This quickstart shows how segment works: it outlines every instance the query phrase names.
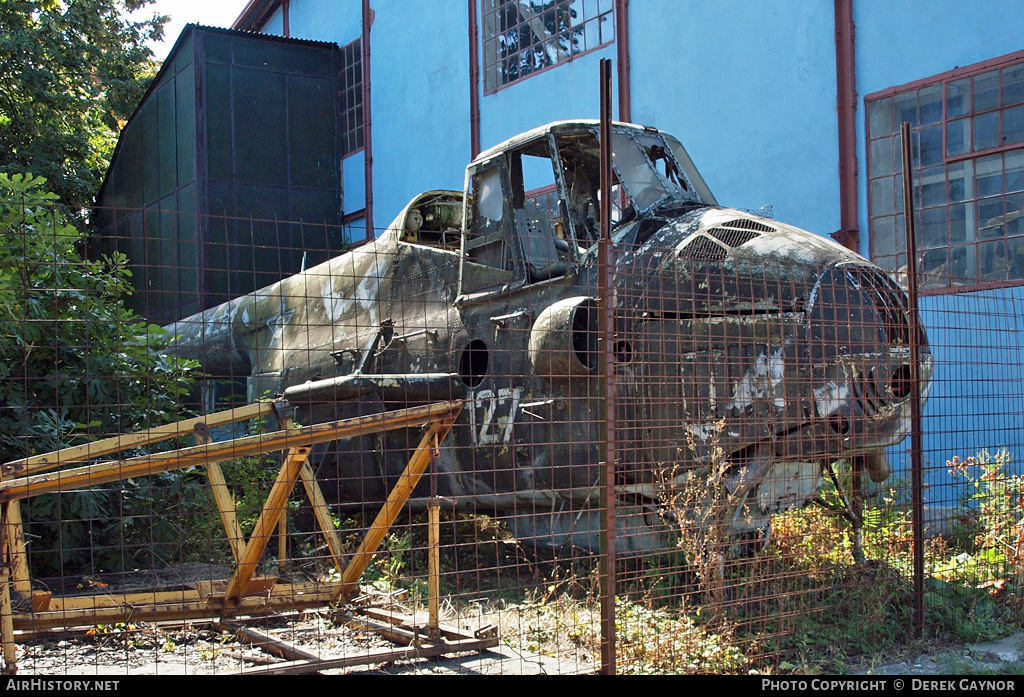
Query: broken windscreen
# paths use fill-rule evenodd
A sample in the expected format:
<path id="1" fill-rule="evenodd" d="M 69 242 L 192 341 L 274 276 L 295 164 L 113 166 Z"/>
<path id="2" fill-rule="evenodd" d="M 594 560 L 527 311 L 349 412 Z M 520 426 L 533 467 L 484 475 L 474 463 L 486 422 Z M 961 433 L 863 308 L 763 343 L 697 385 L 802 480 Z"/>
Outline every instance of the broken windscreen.
<path id="1" fill-rule="evenodd" d="M 635 213 L 645 212 L 660 202 L 683 201 L 715 204 L 714 199 L 678 141 L 655 130 L 624 129 L 618 126 L 613 132 L 613 229 L 617 222 L 631 219 Z M 600 217 L 599 172 L 599 142 L 596 133 L 592 132 L 559 134 L 556 139 L 565 191 L 564 195 L 578 244 L 586 248 L 589 240 L 597 239 L 597 222 Z"/>
<path id="2" fill-rule="evenodd" d="M 613 163 L 636 211 L 641 212 L 664 199 L 686 200 L 707 203 L 694 187 L 674 152 L 657 131 L 646 132 L 619 132 L 613 134 Z"/>

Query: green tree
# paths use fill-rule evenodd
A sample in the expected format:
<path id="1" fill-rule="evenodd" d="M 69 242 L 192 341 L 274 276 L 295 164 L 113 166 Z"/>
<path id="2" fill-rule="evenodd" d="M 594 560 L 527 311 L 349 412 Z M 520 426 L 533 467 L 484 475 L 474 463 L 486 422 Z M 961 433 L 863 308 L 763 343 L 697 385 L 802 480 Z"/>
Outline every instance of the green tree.
<path id="1" fill-rule="evenodd" d="M 131 292 L 126 259 L 122 254 L 96 260 L 83 260 L 77 251 L 84 234 L 68 221 L 55 195 L 44 190 L 45 178 L 0 173 L 0 436 L 0 463 L 117 433 L 124 433 L 180 418 L 181 406 L 193 386 L 190 374 L 195 364 L 166 354 L 167 335 L 160 327 L 149 325 L 122 304 L 124 296 Z M 154 521 L 148 485 L 133 482 L 115 498 L 110 492 L 90 490 L 54 497 L 40 496 L 32 500 L 31 511 L 40 539 L 35 548 L 60 550 L 60 558 L 42 556 L 45 571 L 68 570 L 100 558 L 95 552 L 97 545 L 111 552 L 101 565 L 110 570 L 124 540 L 126 516 L 141 514 Z"/>
<path id="2" fill-rule="evenodd" d="M 133 21 L 127 13 L 150 4 L 153 0 L 0 0 L 0 171 L 30 173 L 48 178 L 50 189 L 73 210 L 88 207 L 101 182 L 121 127 L 137 106 L 154 72 L 155 64 L 145 41 L 162 37 L 166 17 L 154 16 L 151 20 Z"/>

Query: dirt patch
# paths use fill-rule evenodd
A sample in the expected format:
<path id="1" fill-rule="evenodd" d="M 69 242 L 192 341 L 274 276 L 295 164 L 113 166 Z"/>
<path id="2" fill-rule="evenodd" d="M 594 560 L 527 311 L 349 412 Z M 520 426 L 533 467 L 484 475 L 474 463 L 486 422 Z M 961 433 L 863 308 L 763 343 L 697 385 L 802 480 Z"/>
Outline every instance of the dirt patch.
<path id="1" fill-rule="evenodd" d="M 207 675 L 244 673 L 281 663 L 286 660 L 259 648 L 238 642 L 234 635 L 205 626 L 163 627 L 151 624 L 138 624 L 26 642 L 18 646 L 18 675 Z M 595 667 L 586 655 L 544 655 L 500 645 L 492 650 L 468 653 L 432 660 L 427 659 L 372 663 L 321 672 L 328 674 L 355 673 L 410 674 L 565 674 L 594 673 Z M 319 612 L 250 625 L 323 660 L 358 656 L 377 649 L 398 647 L 373 632 L 336 625 Z"/>
<path id="2" fill-rule="evenodd" d="M 928 651 L 913 651 L 905 659 L 889 662 L 876 658 L 872 661 L 857 667 L 856 674 L 891 675 L 983 674 L 1020 674 L 1024 667 L 1024 631 L 999 640 Z"/>

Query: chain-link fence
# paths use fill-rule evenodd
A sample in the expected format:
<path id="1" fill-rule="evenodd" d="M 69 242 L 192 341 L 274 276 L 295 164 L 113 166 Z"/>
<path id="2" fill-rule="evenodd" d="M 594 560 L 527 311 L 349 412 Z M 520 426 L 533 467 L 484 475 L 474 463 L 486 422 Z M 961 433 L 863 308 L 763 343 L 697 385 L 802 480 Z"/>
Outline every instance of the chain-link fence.
<path id="1" fill-rule="evenodd" d="M 465 218 L 461 193 L 433 192 L 416 199 L 377 239 L 345 251 L 346 231 L 290 221 L 222 218 L 159 210 L 95 210 L 102 227 L 83 233 L 28 180 L 6 183 L 0 280 L 0 434 L 6 575 L 0 607 L 6 663 L 24 673 L 168 672 L 209 673 L 381 670 L 512 673 L 828 671 L 924 636 L 939 641 L 984 639 L 1020 626 L 1024 388 L 1021 373 L 1022 292 L 1020 286 L 921 295 L 919 331 L 905 290 L 885 273 L 844 249 L 782 223 L 735 210 L 680 204 L 635 216 L 620 192 L 609 289 L 600 287 L 589 209 L 542 197 L 489 195 L 503 180 L 480 168 Z M 910 405 L 919 390 L 924 407 L 919 444 L 923 509 L 915 536 Z M 600 299 L 612 299 L 612 326 L 602 335 Z"/>

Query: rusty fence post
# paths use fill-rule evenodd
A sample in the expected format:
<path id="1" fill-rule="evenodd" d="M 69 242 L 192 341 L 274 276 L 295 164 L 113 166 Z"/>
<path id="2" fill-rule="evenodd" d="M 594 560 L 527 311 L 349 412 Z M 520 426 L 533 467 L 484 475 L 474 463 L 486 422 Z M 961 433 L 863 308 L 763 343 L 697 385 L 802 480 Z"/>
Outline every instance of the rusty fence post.
<path id="1" fill-rule="evenodd" d="M 919 378 L 920 364 L 920 324 L 918 302 L 919 298 L 917 268 L 910 124 L 904 121 L 901 125 L 905 224 L 907 255 L 907 285 L 909 305 L 909 316 L 911 388 L 911 467 L 914 598 L 914 626 L 919 638 L 923 638 L 925 632 L 923 529 L 923 470 L 922 421 Z"/>
<path id="2" fill-rule="evenodd" d="M 602 516 L 600 569 L 601 581 L 601 673 L 610 675 L 616 673 L 615 600 L 615 424 L 616 420 L 614 355 L 612 346 L 614 331 L 614 310 L 612 274 L 613 253 L 611 240 L 612 174 L 611 100 L 612 72 L 610 59 L 602 59 L 600 66 L 600 224 L 601 234 L 598 244 L 598 287 L 599 339 L 602 350 L 598 360 L 600 367 L 600 408 L 599 412 L 601 440 L 600 501 Z"/>

